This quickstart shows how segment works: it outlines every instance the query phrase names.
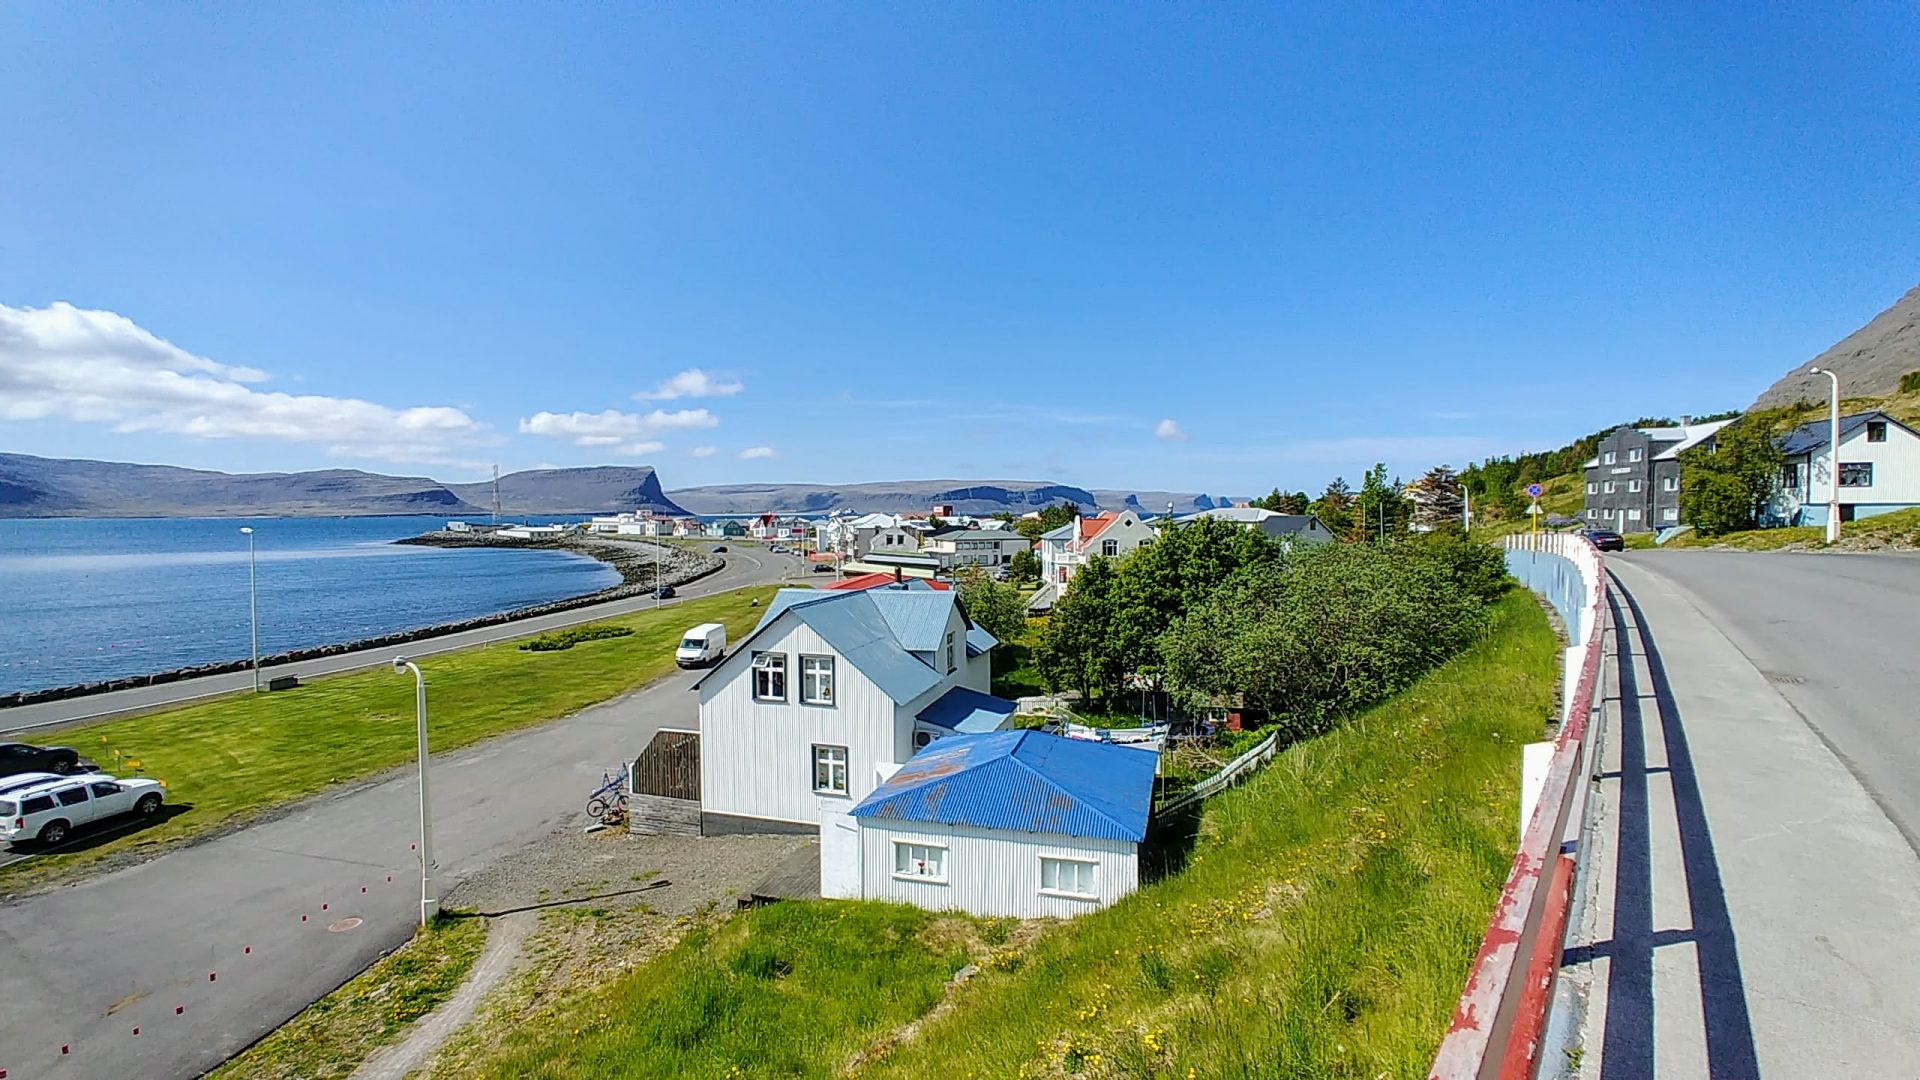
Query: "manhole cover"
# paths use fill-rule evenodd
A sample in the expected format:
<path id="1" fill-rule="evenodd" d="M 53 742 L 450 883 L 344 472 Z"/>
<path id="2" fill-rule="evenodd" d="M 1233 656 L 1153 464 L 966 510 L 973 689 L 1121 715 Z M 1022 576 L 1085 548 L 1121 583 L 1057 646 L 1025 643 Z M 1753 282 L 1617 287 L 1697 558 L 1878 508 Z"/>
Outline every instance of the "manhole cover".
<path id="1" fill-rule="evenodd" d="M 347 917 L 334 922 L 327 927 L 329 932 L 338 933 L 349 931 L 359 927 L 362 923 L 362 919 L 355 917 Z"/>

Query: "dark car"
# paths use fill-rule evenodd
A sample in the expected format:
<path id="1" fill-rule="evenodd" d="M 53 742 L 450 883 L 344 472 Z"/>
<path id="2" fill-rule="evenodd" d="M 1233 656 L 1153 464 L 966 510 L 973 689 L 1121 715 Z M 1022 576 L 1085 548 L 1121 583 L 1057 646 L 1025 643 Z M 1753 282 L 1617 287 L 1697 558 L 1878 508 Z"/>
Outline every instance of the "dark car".
<path id="1" fill-rule="evenodd" d="M 831 573 L 835 572 L 835 567 L 831 564 L 823 562 L 812 565 L 811 573 Z"/>
<path id="2" fill-rule="evenodd" d="M 41 747 L 18 743 L 0 743 L 0 777 L 32 772 L 45 772 L 65 775 L 79 768 L 79 756 L 75 750 L 65 747 Z"/>
<path id="3" fill-rule="evenodd" d="M 1585 533 L 1587 539 L 1600 551 L 1624 551 L 1624 539 L 1619 533 L 1606 530 L 1590 530 Z"/>
<path id="4" fill-rule="evenodd" d="M 677 595 L 675 588 L 669 584 L 663 584 L 658 586 L 655 592 L 657 597 L 662 599 L 673 598 Z"/>
<path id="5" fill-rule="evenodd" d="M 720 554 L 721 553 L 726 553 L 728 549 L 725 545 L 720 545 L 712 548 L 712 553 Z"/>

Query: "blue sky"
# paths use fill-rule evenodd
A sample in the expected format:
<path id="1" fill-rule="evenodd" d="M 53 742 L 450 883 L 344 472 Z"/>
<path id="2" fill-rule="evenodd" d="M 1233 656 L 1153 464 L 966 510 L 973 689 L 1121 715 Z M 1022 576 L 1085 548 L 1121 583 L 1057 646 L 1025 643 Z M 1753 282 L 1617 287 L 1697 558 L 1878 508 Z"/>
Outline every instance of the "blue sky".
<path id="1" fill-rule="evenodd" d="M 538 464 L 651 463 L 670 487 L 715 482 L 1013 478 L 1226 493 L 1317 487 L 1381 459 L 1403 474 L 1507 450 L 1543 447 L 1635 415 L 1735 408 L 1920 282 L 1920 17 L 1910 5 L 1679 10 L 1673 5 L 1267 9 L 1146 5 L 692 5 L 448 9 L 44 5 L 0 6 L 6 146 L 0 180 L 0 450 L 252 470 L 349 466 L 462 480 Z"/>

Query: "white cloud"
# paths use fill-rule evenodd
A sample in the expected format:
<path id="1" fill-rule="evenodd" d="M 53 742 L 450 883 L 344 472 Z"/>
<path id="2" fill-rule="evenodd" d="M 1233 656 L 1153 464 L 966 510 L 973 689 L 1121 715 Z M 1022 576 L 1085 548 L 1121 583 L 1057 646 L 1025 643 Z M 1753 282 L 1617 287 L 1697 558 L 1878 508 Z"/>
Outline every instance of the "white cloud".
<path id="1" fill-rule="evenodd" d="M 603 450 L 619 456 L 642 456 L 665 449 L 664 443 L 648 437 L 666 431 L 717 427 L 719 420 L 704 409 L 683 409 L 670 412 L 657 409 L 644 415 L 609 409 L 598 413 L 574 412 L 564 414 L 542 411 L 519 421 L 519 433 L 567 439 L 576 446 Z"/>
<path id="2" fill-rule="evenodd" d="M 0 306 L 0 420 L 60 419 L 109 425 L 119 432 L 154 432 L 204 438 L 255 438 L 326 444 L 332 454 L 391 461 L 470 464 L 458 451 L 499 441 L 485 426 L 457 408 L 442 406 L 395 408 L 359 399 L 265 391 L 247 385 L 266 381 L 266 374 L 250 367 L 224 364 L 187 352 L 116 313 L 57 302 L 43 309 Z"/>
<path id="3" fill-rule="evenodd" d="M 777 451 L 769 446 L 756 446 L 743 449 L 737 454 L 738 458 L 742 460 L 773 459 L 779 456 Z"/>
<path id="4" fill-rule="evenodd" d="M 692 448 L 689 452 L 690 456 L 701 458 L 713 456 L 717 452 L 717 448 L 713 446 L 700 446 Z"/>
<path id="5" fill-rule="evenodd" d="M 744 390 L 743 383 L 716 376 L 698 368 L 692 368 L 681 372 L 663 381 L 653 392 L 641 392 L 634 395 L 635 400 L 672 400 L 684 397 L 730 396 Z"/>
<path id="6" fill-rule="evenodd" d="M 1158 439 L 1166 441 L 1186 441 L 1188 436 L 1176 421 L 1169 419 L 1163 419 L 1154 427 L 1154 436 Z"/>

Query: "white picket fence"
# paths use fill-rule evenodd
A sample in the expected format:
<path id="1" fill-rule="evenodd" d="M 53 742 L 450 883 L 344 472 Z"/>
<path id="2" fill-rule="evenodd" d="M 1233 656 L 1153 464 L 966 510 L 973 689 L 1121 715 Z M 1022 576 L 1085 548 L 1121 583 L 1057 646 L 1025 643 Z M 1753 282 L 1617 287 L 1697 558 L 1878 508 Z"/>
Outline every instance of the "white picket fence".
<path id="1" fill-rule="evenodd" d="M 1277 730 L 1236 758 L 1214 774 L 1200 781 L 1185 792 L 1159 807 L 1161 813 L 1177 810 L 1211 796 L 1231 786 L 1244 776 L 1257 770 L 1271 760 L 1277 753 L 1279 731 Z"/>

